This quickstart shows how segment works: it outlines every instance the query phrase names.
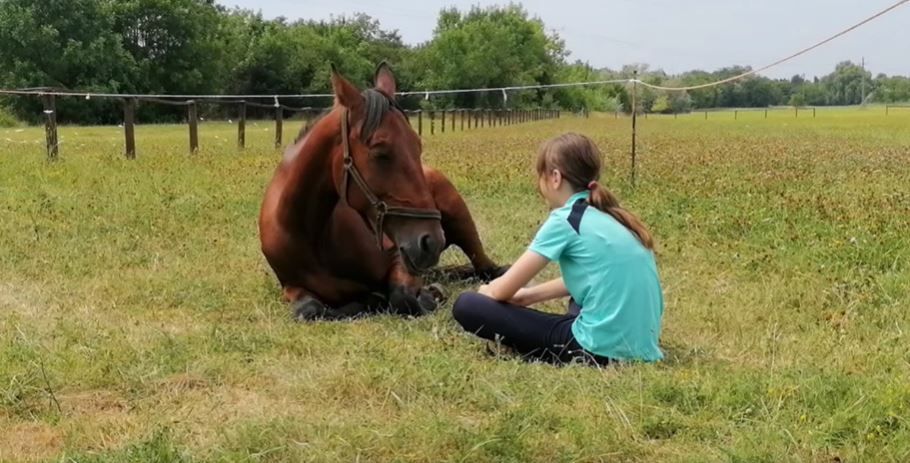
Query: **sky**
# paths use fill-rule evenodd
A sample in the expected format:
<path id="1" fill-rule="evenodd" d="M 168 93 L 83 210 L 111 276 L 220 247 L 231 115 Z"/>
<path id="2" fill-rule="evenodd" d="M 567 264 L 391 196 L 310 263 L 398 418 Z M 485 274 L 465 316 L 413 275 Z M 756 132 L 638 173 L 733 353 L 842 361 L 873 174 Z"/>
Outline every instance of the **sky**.
<path id="1" fill-rule="evenodd" d="M 525 0 L 519 1 L 531 15 L 541 18 L 548 29 L 563 38 L 574 59 L 585 61 L 593 66 L 619 69 L 625 64 L 642 63 L 674 73 L 695 69 L 712 70 L 735 64 L 761 67 L 828 37 L 894 4 L 896 0 Z M 875 75 L 879 73 L 910 75 L 910 3 L 804 56 L 762 73 L 770 77 L 782 78 L 800 74 L 810 77 L 829 74 L 838 62 L 848 60 L 859 63 L 864 57 L 868 69 Z M 439 9 L 453 6 L 466 11 L 473 5 L 489 6 L 508 2 L 469 0 L 217 0 L 221 4 L 259 11 L 267 18 L 284 17 L 290 19 L 328 19 L 333 16 L 363 12 L 379 20 L 385 29 L 397 29 L 406 43 L 415 44 L 431 39 Z"/>

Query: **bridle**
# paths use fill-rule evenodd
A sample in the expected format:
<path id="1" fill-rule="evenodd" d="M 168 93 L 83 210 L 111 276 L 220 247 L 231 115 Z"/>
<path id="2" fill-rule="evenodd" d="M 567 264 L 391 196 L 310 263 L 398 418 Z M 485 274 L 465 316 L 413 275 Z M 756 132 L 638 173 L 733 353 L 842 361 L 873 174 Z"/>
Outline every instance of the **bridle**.
<path id="1" fill-rule="evenodd" d="M 370 204 L 376 215 L 375 222 L 370 223 L 376 236 L 377 246 L 382 250 L 383 223 L 387 216 L 415 219 L 441 220 L 441 213 L 436 209 L 425 209 L 394 206 L 390 206 L 375 195 L 356 167 L 350 152 L 348 110 L 344 109 L 341 124 L 343 151 L 343 173 L 340 196 L 343 202 L 350 206 L 346 195 L 352 178 Z"/>

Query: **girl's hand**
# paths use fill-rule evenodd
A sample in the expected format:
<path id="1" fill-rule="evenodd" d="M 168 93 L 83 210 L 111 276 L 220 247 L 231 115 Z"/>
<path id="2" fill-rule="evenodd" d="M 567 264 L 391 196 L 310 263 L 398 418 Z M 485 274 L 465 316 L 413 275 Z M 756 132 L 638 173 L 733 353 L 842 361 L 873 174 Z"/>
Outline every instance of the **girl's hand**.
<path id="1" fill-rule="evenodd" d="M 529 288 L 520 288 L 512 297 L 508 302 L 515 305 L 522 306 L 527 306 L 531 305 L 529 298 Z"/>

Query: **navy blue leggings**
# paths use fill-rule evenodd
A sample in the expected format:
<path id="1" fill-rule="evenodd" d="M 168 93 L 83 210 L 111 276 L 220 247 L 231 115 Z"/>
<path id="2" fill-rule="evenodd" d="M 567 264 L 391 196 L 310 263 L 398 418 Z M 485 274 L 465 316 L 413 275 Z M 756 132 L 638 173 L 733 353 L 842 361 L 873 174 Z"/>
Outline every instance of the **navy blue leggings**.
<path id="1" fill-rule="evenodd" d="M 609 359 L 594 355 L 586 351 L 577 343 L 571 330 L 572 325 L 580 311 L 580 307 L 571 300 L 567 313 L 562 315 L 546 313 L 524 307 L 497 301 L 474 292 L 467 292 L 460 295 L 453 306 L 453 317 L 465 330 L 485 339 L 494 340 L 499 336 L 502 344 L 511 347 L 526 357 L 558 363 L 569 363 L 579 360 L 590 363 L 605 364 L 609 363 Z"/>

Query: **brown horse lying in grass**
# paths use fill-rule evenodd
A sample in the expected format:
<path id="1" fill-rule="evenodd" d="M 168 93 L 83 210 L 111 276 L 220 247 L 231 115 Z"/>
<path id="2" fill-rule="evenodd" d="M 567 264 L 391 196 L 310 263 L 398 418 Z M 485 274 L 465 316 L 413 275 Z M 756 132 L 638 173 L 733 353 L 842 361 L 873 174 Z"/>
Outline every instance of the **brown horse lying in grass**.
<path id="1" fill-rule="evenodd" d="M 448 246 L 457 245 L 470 259 L 474 275 L 487 280 L 504 272 L 486 255 L 465 202 L 448 179 L 439 172 L 421 163 L 422 142 L 395 101 L 396 83 L 391 69 L 383 62 L 375 73 L 375 87 L 361 92 L 333 68 L 331 78 L 336 101 L 333 109 L 311 125 L 285 153 L 266 191 L 259 222 L 262 251 L 274 271 L 298 320 L 346 318 L 381 309 L 414 316 L 436 309 L 440 293 L 424 286 L 419 274 L 436 265 L 440 255 Z"/>

